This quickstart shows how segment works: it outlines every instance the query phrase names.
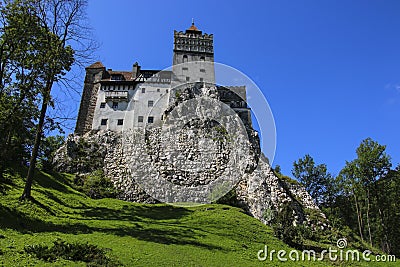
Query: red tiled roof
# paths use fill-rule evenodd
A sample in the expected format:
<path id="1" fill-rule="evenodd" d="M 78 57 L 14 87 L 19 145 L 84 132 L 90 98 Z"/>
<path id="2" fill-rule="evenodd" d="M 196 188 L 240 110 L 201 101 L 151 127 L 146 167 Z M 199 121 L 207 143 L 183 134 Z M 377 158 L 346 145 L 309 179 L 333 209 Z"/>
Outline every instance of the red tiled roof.
<path id="1" fill-rule="evenodd" d="M 132 75 L 133 73 L 129 71 L 113 71 L 109 70 L 108 72 L 111 78 L 111 75 L 122 75 L 126 81 L 132 80 Z M 110 78 L 106 78 L 108 79 L 103 79 L 106 80 L 110 80 Z"/>
<path id="2" fill-rule="evenodd" d="M 191 26 L 188 30 L 191 31 L 200 31 L 194 24 L 193 22 Z"/>
<path id="3" fill-rule="evenodd" d="M 105 68 L 105 66 L 99 61 L 97 62 L 96 62 L 91 65 L 85 68 L 90 69 Z"/>

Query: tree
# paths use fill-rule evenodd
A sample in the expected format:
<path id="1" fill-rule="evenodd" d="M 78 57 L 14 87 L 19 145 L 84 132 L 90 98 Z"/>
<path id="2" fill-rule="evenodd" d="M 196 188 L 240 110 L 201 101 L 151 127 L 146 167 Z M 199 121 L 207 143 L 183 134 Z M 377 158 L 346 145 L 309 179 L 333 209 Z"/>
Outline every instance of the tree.
<path id="1" fill-rule="evenodd" d="M 395 254 L 398 258 L 400 255 L 400 204 L 398 200 L 400 199 L 400 164 L 394 170 L 390 170 L 388 174 L 384 178 L 379 180 L 377 185 L 380 196 L 380 201 L 379 205 L 382 209 L 384 217 L 388 240 L 389 246 L 385 249 L 389 249 L 385 252 Z"/>
<path id="2" fill-rule="evenodd" d="M 317 204 L 318 205 L 322 204 L 328 201 L 327 196 L 327 190 L 329 183 L 333 181 L 331 174 L 328 173 L 326 165 L 324 164 L 315 165 L 314 159 L 308 154 L 296 162 L 296 160 L 293 164 L 292 174 L 294 175 L 310 194 Z"/>
<path id="3" fill-rule="evenodd" d="M 26 103 L 33 109 L 21 115 L 22 121 L 33 123 L 33 127 L 28 131 L 35 132 L 34 141 L 31 145 L 32 150 L 29 162 L 29 168 L 25 187 L 21 199 L 31 199 L 31 188 L 37 159 L 46 121 L 53 121 L 46 119 L 48 107 L 54 107 L 54 100 L 51 93 L 54 83 L 65 81 L 64 85 L 69 85 L 65 75 L 70 69 L 73 63 L 84 64 L 90 51 L 94 48 L 93 43 L 86 38 L 87 29 L 84 22 L 85 17 L 84 11 L 87 4 L 87 0 L 8 0 L 1 6 L 2 12 L 2 23 L 0 48 L 1 64 L 0 69 L 1 87 L 0 102 L 7 104 L 7 112 L 0 114 L 0 119 L 7 122 L 9 118 L 18 118 L 18 112 L 22 110 Z M 6 123 L 4 129 L 0 129 L 2 134 L 2 144 L 6 151 L 10 146 L 12 137 L 8 132 L 12 133 L 15 123 Z M 0 164 L 7 153 L 2 153 L 0 159 Z"/>
<path id="4" fill-rule="evenodd" d="M 39 155 L 38 159 L 42 169 L 45 171 L 51 171 L 53 168 L 53 162 L 56 151 L 64 144 L 64 137 L 59 135 L 55 135 L 57 136 L 50 136 L 43 139 L 39 150 Z"/>
<path id="5" fill-rule="evenodd" d="M 44 65 L 42 71 L 44 83 L 41 92 L 42 100 L 34 145 L 32 151 L 26 183 L 21 199 L 27 199 L 31 198 L 31 190 L 35 168 L 40 146 L 46 114 L 48 106 L 52 104 L 51 99 L 51 91 L 54 83 L 60 80 L 70 68 L 74 61 L 74 51 L 70 45 L 72 39 L 78 43 L 83 40 L 80 40 L 81 34 L 80 20 L 84 18 L 83 13 L 87 3 L 85 0 L 71 0 L 67 1 L 57 0 L 44 0 L 40 1 L 33 1 L 36 11 L 33 15 L 38 16 L 40 20 L 40 25 L 45 36 L 44 41 L 43 58 Z"/>
<path id="6" fill-rule="evenodd" d="M 356 209 L 359 232 L 363 240 L 366 231 L 370 245 L 374 244 L 373 239 L 380 239 L 382 244 L 382 249 L 388 252 L 390 249 L 386 220 L 382 209 L 383 203 L 381 195 L 385 193 L 379 189 L 379 182 L 385 178 L 389 173 L 391 166 L 391 162 L 390 157 L 385 153 L 386 146 L 380 144 L 370 138 L 367 138 L 361 142 L 360 146 L 356 149 L 357 158 L 350 162 L 346 162 L 346 165 L 339 174 L 341 183 L 346 190 L 352 197 L 354 201 Z M 372 225 L 375 221 L 379 222 L 378 225 Z"/>
<path id="7" fill-rule="evenodd" d="M 377 203 L 381 203 L 377 188 L 377 181 L 387 175 L 391 167 L 391 162 L 390 157 L 385 153 L 386 146 L 381 145 L 370 138 L 363 140 L 357 150 L 357 159 L 355 160 L 356 168 L 356 172 L 366 190 L 367 210 L 366 212 L 370 244 L 372 245 L 372 238 L 370 222 L 370 214 L 372 197 L 376 197 Z M 389 251 L 387 232 L 381 208 L 379 204 L 377 206 L 382 228 L 384 235 L 385 250 Z"/>
<path id="8" fill-rule="evenodd" d="M 364 234 L 363 236 L 364 226 L 362 212 L 360 201 L 360 193 L 361 191 L 359 179 L 357 178 L 356 171 L 356 165 L 354 161 L 346 162 L 345 167 L 341 171 L 338 177 L 338 181 L 341 185 L 343 193 L 346 196 L 353 199 L 357 217 L 358 229 L 361 240 L 364 240 Z"/>
<path id="9" fill-rule="evenodd" d="M 0 45 L 0 103 L 1 107 L 0 114 L 0 177 L 7 162 L 20 162 L 24 160 L 29 153 L 29 148 L 32 144 L 32 136 L 35 126 L 33 122 L 37 119 L 38 115 L 37 101 L 39 92 L 40 68 L 36 59 L 39 47 L 36 40 L 31 37 L 36 36 L 42 30 L 38 26 L 38 18 L 33 16 L 28 16 L 32 11 L 31 5 L 21 5 L 19 1 L 8 1 L 6 6 L 0 5 L 1 12 Z"/>

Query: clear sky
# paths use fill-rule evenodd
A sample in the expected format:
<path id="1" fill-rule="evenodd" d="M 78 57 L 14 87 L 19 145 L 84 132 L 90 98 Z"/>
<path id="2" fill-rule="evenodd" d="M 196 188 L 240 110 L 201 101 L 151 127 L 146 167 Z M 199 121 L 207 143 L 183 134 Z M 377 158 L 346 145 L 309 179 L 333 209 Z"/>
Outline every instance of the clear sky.
<path id="1" fill-rule="evenodd" d="M 394 165 L 400 163 L 400 1 L 381 0 L 371 1 L 318 0 L 286 1 L 282 0 L 272 1 L 172 1 L 90 0 L 88 14 L 97 41 L 101 44 L 97 57 L 108 68 L 119 70 L 130 70 L 133 63 L 137 60 L 144 69 L 162 69 L 172 64 L 173 30 L 184 30 L 189 27 L 192 19 L 203 32 L 214 34 L 215 61 L 229 65 L 248 75 L 261 89 L 268 101 L 275 119 L 277 134 L 276 156 L 273 165 L 280 164 L 284 173 L 291 174 L 292 162 L 308 153 L 319 163 L 326 163 L 329 171 L 336 175 L 348 160 L 355 159 L 355 150 L 363 139 L 369 137 L 387 146 L 387 151 L 392 157 Z"/>

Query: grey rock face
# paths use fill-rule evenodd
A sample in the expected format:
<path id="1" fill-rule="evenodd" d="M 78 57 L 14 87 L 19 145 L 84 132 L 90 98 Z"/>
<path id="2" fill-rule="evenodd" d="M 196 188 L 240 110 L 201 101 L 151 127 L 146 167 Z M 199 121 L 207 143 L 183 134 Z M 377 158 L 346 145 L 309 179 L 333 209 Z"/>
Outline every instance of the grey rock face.
<path id="1" fill-rule="evenodd" d="M 229 156 L 228 150 L 223 150 L 215 157 L 217 161 L 209 163 L 208 171 L 197 176 L 189 176 L 185 173 L 175 171 L 173 167 L 165 163 L 168 157 L 168 153 L 160 155 L 155 136 L 159 134 L 159 129 L 151 129 L 153 141 L 143 142 L 143 132 L 132 130 L 128 135 L 109 131 L 101 131 L 89 132 L 83 136 L 70 135 L 63 147 L 59 149 L 55 160 L 56 166 L 59 171 L 82 174 L 89 173 L 102 167 L 106 176 L 112 180 L 116 188 L 123 192 L 118 198 L 128 201 L 146 203 L 156 203 L 157 200 L 148 194 L 144 191 L 140 184 L 136 182 L 135 178 L 140 172 L 135 173 L 136 169 L 146 168 L 147 164 L 155 164 L 156 170 L 160 176 L 176 184 L 195 187 L 201 183 L 205 184 L 209 183 L 227 167 L 223 159 Z M 255 169 L 245 173 L 235 187 L 237 197 L 243 208 L 251 215 L 266 224 L 272 222 L 271 211 L 279 212 L 280 208 L 286 203 L 291 203 L 295 208 L 297 223 L 309 224 L 310 220 L 305 213 L 305 209 L 312 209 L 324 216 L 305 189 L 296 183 L 289 183 L 277 177 L 272 171 L 267 158 L 261 156 L 257 165 L 253 162 Z M 187 138 L 183 138 L 180 143 L 175 145 L 185 147 L 186 157 L 200 157 L 196 150 L 192 141 Z M 154 190 L 162 190 L 156 193 L 168 193 L 154 183 Z M 143 156 L 143 150 L 149 157 L 147 163 Z M 328 227 L 321 225 L 318 227 Z"/>

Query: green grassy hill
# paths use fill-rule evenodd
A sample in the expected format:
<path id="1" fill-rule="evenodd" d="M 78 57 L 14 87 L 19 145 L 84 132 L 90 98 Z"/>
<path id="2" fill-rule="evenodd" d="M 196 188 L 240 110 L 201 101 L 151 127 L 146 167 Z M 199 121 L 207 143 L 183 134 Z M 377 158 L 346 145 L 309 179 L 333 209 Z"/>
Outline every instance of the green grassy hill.
<path id="1" fill-rule="evenodd" d="M 18 200 L 23 188 L 23 174 L 15 172 L 6 177 L 7 181 L 0 184 L 0 266 L 85 266 L 85 262 L 73 261 L 61 258 L 53 262 L 44 261 L 25 251 L 25 246 L 40 245 L 52 246 L 53 242 L 59 239 L 69 243 L 87 243 L 106 249 L 106 254 L 116 265 L 133 266 L 263 266 L 280 265 L 299 266 L 299 263 L 291 262 L 282 263 L 277 260 L 260 262 L 257 258 L 257 252 L 266 245 L 271 249 L 288 251 L 292 249 L 273 236 L 273 230 L 246 214 L 240 209 L 222 205 L 208 205 L 186 208 L 161 204 L 155 205 L 136 204 L 113 199 L 94 200 L 71 188 L 72 175 L 38 173 L 32 194 L 35 198 L 35 202 L 19 202 Z M 301 266 L 327 266 L 333 263 L 326 261 L 324 262 L 301 262 Z"/>

